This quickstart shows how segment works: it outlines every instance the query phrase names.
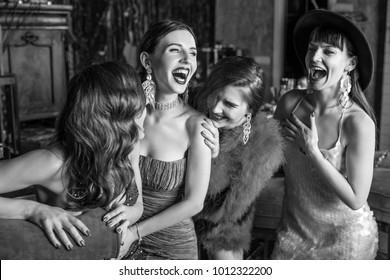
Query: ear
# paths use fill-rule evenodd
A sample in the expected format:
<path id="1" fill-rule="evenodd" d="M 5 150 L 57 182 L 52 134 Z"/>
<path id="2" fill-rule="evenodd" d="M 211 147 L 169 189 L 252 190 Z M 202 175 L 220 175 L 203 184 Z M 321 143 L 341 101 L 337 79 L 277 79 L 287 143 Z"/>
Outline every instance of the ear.
<path id="1" fill-rule="evenodd" d="M 349 63 L 345 70 L 349 72 L 355 69 L 357 65 L 358 61 L 358 60 L 357 56 L 354 56 L 350 58 Z"/>
<path id="2" fill-rule="evenodd" d="M 150 68 L 151 66 L 149 55 L 147 52 L 142 52 L 140 55 L 140 61 L 143 67 L 146 69 Z"/>

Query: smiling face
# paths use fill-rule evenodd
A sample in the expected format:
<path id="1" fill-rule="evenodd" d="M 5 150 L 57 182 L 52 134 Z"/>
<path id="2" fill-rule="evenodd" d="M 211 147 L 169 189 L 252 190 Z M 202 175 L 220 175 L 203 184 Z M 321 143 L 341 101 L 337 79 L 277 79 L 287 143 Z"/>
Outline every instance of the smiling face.
<path id="1" fill-rule="evenodd" d="M 147 54 L 157 87 L 157 91 L 160 93 L 183 93 L 186 89 L 189 81 L 197 68 L 197 52 L 195 40 L 191 33 L 186 30 L 176 30 L 169 33 L 160 40 L 153 54 Z"/>
<path id="2" fill-rule="evenodd" d="M 348 56 L 348 49 L 345 42 L 339 43 L 342 47 L 335 46 L 335 44 L 327 43 L 323 41 L 314 39 L 309 44 L 305 59 L 306 66 L 308 70 L 310 83 L 314 90 L 321 90 L 329 88 L 334 90 L 338 90 L 340 80 L 343 74 L 352 70 L 355 65 L 356 58 Z"/>
<path id="3" fill-rule="evenodd" d="M 247 91 L 241 87 L 228 86 L 219 92 L 216 92 L 210 95 L 207 99 L 207 103 L 209 111 L 209 117 L 216 122 L 216 127 L 226 129 L 231 129 L 240 125 L 244 123 L 245 119 L 247 113 L 250 113 L 248 109 L 247 96 Z"/>

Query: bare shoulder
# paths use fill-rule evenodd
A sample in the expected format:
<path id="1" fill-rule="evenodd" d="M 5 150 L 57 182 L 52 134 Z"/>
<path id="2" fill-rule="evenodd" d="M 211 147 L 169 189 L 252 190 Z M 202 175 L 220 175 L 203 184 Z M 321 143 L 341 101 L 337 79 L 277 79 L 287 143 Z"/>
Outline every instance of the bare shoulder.
<path id="1" fill-rule="evenodd" d="M 283 120 L 292 113 L 296 105 L 306 94 L 306 90 L 301 90 L 295 89 L 285 93 L 278 101 L 275 113 L 275 118 L 279 120 Z"/>
<path id="2" fill-rule="evenodd" d="M 33 164 L 37 168 L 43 168 L 47 171 L 41 171 L 47 173 L 45 174 L 55 173 L 63 167 L 64 161 L 63 151 L 56 147 L 52 147 L 49 149 L 40 149 L 32 151 L 24 155 L 23 156 L 27 163 Z"/>
<path id="3" fill-rule="evenodd" d="M 375 132 L 376 130 L 374 121 L 370 117 L 367 113 L 362 110 L 359 106 L 355 105 L 349 109 L 345 114 L 345 119 L 344 124 L 345 130 L 350 137 L 355 137 L 360 135 L 363 136 L 372 135 L 370 136 L 375 137 Z"/>
<path id="4" fill-rule="evenodd" d="M 199 132 L 202 128 L 202 125 L 200 125 L 204 122 L 204 118 L 205 116 L 201 113 L 192 108 L 192 107 L 188 105 L 187 104 L 185 113 L 186 115 L 186 126 L 190 134 Z"/>

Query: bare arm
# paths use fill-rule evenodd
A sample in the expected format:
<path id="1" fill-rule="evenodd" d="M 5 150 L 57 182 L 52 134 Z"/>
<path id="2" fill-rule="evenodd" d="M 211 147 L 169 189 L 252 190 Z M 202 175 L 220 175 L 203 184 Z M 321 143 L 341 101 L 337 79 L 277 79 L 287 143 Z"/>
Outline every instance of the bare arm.
<path id="1" fill-rule="evenodd" d="M 0 193 L 3 193 L 22 189 L 31 185 L 40 185 L 61 196 L 63 189 L 61 178 L 61 173 L 63 161 L 47 150 L 37 150 L 25 154 L 10 160 L 4 160 L 0 161 Z M 0 199 L 0 218 L 7 219 L 17 219 L 28 220 L 36 224 L 43 229 L 54 246 L 58 247 L 60 244 L 56 236 L 58 236 L 62 242 L 67 248 L 71 248 L 72 244 L 64 231 L 68 231 L 80 246 L 83 240 L 78 230 L 82 231 L 86 236 L 89 233 L 88 228 L 74 216 L 80 213 L 71 213 L 59 208 L 46 205 L 35 201 L 20 199 L 1 198 Z"/>
<path id="2" fill-rule="evenodd" d="M 366 201 L 370 190 L 373 173 L 373 164 L 375 149 L 375 126 L 371 119 L 365 114 L 360 112 L 351 117 L 346 120 L 345 129 L 348 140 L 346 153 L 347 179 L 335 169 L 329 161 L 324 158 L 318 147 L 318 136 L 314 116 L 311 116 L 311 129 L 306 126 L 294 116 L 289 123 L 297 128 L 294 138 L 305 151 L 327 184 L 347 206 L 353 209 L 359 209 Z M 298 128 L 305 127 L 304 131 Z"/>

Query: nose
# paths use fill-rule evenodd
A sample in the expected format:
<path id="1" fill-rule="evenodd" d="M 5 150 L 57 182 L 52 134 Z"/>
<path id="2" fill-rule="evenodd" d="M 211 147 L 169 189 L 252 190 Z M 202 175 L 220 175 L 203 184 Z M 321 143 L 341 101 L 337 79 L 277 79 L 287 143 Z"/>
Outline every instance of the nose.
<path id="1" fill-rule="evenodd" d="M 189 63 L 189 56 L 190 56 L 189 52 L 185 51 L 182 52 L 181 62 L 188 63 Z"/>
<path id="2" fill-rule="evenodd" d="M 223 108 L 222 103 L 221 101 L 216 100 L 214 104 L 214 106 L 212 110 L 213 113 L 216 114 L 221 114 L 223 112 Z"/>
<path id="3" fill-rule="evenodd" d="M 321 59 L 321 55 L 322 53 L 320 49 L 316 49 L 318 50 L 315 50 L 313 55 L 312 58 L 313 61 L 320 61 Z"/>

